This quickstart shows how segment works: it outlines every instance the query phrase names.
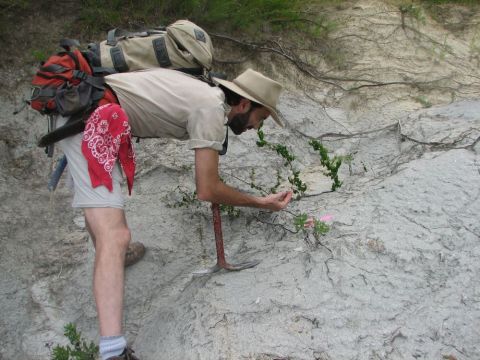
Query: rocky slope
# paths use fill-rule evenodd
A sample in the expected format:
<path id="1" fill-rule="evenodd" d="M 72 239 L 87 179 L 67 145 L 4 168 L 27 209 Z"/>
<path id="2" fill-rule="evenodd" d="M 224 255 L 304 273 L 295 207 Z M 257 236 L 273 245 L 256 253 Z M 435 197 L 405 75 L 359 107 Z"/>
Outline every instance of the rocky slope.
<path id="1" fill-rule="evenodd" d="M 478 342 L 480 321 L 479 264 L 480 249 L 479 202 L 480 125 L 478 27 L 480 13 L 450 7 L 449 24 L 427 17 L 424 25 L 401 15 L 397 7 L 381 1 L 363 0 L 349 2 L 331 12 L 341 26 L 331 35 L 338 44 L 339 69 L 317 54 L 318 69 L 333 79 L 334 85 L 308 78 L 286 62 L 254 65 L 289 83 L 280 107 L 288 123 L 284 130 L 267 123 L 264 130 L 269 141 L 286 144 L 297 157 L 295 164 L 309 186 L 306 196 L 290 205 L 287 211 L 275 214 L 243 208 L 240 217 L 222 218 L 228 256 L 230 260 L 262 259 L 258 267 L 238 273 L 220 273 L 205 277 L 192 277 L 192 272 L 214 264 L 215 252 L 210 211 L 207 204 L 182 204 L 182 192 L 194 191 L 193 156 L 183 143 L 167 140 L 145 140 L 137 144 L 138 173 L 133 197 L 128 201 L 127 212 L 134 239 L 144 242 L 148 249 L 145 259 L 127 271 L 125 329 L 141 359 L 442 359 L 480 359 Z M 90 290 L 94 254 L 83 224 L 81 213 L 70 210 L 69 184 L 66 176 L 53 196 L 44 186 L 53 165 L 34 144 L 44 125 L 32 111 L 24 110 L 12 116 L 28 86 L 23 84 L 13 98 L 0 98 L 1 195 L 0 258 L 0 359 L 29 360 L 49 358 L 51 344 L 64 343 L 63 324 L 74 321 L 87 338 L 97 339 L 95 307 Z M 282 161 L 275 153 L 255 147 L 255 133 L 232 138 L 228 154 L 221 159 L 222 176 L 228 183 L 248 191 L 253 168 L 257 185 L 272 186 Z M 322 175 L 319 157 L 307 144 L 310 138 L 320 138 L 334 154 L 351 156 L 351 161 L 342 165 L 340 177 L 345 183 L 337 192 L 327 192 L 331 183 Z M 310 234 L 294 233 L 293 215 L 301 213 L 317 216 L 333 214 L 332 231 L 317 240 Z"/>

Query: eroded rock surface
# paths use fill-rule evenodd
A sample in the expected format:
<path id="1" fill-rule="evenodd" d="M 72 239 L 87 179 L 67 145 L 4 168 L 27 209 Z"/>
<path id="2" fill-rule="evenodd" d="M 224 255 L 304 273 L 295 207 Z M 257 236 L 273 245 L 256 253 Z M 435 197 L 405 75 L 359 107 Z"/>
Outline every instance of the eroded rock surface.
<path id="1" fill-rule="evenodd" d="M 128 203 L 127 211 L 134 238 L 144 242 L 148 249 L 145 259 L 127 271 L 125 324 L 128 336 L 143 359 L 243 359 L 441 358 L 445 354 L 467 359 L 479 357 L 477 326 L 480 320 L 480 295 L 478 291 L 480 244 L 479 158 L 477 144 L 480 125 L 480 102 L 470 101 L 422 110 L 406 115 L 400 126 L 366 134 L 362 141 L 347 137 L 331 146 L 347 153 L 356 152 L 349 169 L 344 165 L 341 177 L 345 184 L 334 194 L 324 188 L 292 203 L 288 211 L 275 214 L 245 208 L 239 218 L 224 217 L 223 224 L 228 256 L 232 260 L 262 259 L 256 268 L 236 273 L 221 273 L 201 278 L 193 277 L 191 272 L 214 264 L 215 254 L 210 209 L 201 203 L 182 204 L 180 188 L 186 193 L 193 191 L 193 156 L 182 143 L 167 141 L 142 141 L 139 145 L 139 163 L 144 166 L 137 180 L 135 194 Z M 13 329 L 4 333 L 2 356 L 7 359 L 43 359 L 49 356 L 48 344 L 63 343 L 62 326 L 73 320 L 87 337 L 96 338 L 95 310 L 90 290 L 94 254 L 84 230 L 80 214 L 65 212 L 69 205 L 67 183 L 63 185 L 40 222 L 32 207 L 23 207 L 18 217 L 24 224 L 10 223 L 6 226 L 15 237 L 3 237 L 2 263 L 5 270 L 2 282 L 3 329 Z M 280 165 L 278 155 L 255 147 L 255 135 L 232 139 L 229 154 L 222 158 L 222 174 L 227 182 L 249 190 L 241 178 L 248 180 L 251 169 L 256 168 L 257 185 L 274 183 L 271 171 Z M 332 231 L 318 240 L 293 232 L 293 214 L 306 213 L 318 217 L 327 213 L 333 215 Z M 291 129 L 266 128 L 269 139 L 288 141 L 294 128 L 303 126 L 301 111 L 310 112 L 318 105 L 300 98 L 296 117 L 291 117 Z M 319 167 L 318 155 L 306 149 L 299 164 L 306 174 Z M 52 224 L 51 238 L 32 238 L 33 227 L 44 225 L 43 220 Z M 42 187 L 35 201 L 49 204 L 47 192 Z M 288 94 L 284 103 L 292 105 L 300 95 Z M 20 265 L 21 259 L 32 259 L 29 265 Z M 298 156 L 301 145 L 291 147 Z M 265 166 L 261 169 L 256 166 L 260 160 Z M 26 248 L 31 254 L 18 254 Z"/>
<path id="2" fill-rule="evenodd" d="M 428 19 L 427 29 L 417 29 L 410 18 L 402 29 L 398 9 L 377 0 L 363 0 L 344 6 L 336 14 L 350 23 L 338 30 L 338 41 L 351 51 L 341 77 L 362 77 L 364 81 L 341 83 L 344 89 L 359 85 L 370 85 L 350 92 L 321 83 L 315 92 L 286 92 L 280 104 L 288 126 L 281 130 L 268 122 L 264 129 L 268 141 L 286 145 L 296 156 L 294 164 L 309 186 L 305 198 L 292 202 L 287 211 L 274 214 L 253 209 L 242 209 L 239 217 L 222 216 L 228 260 L 262 259 L 258 267 L 236 273 L 220 273 L 205 277 L 193 277 L 191 272 L 214 265 L 215 247 L 209 206 L 190 199 L 194 190 L 193 154 L 183 143 L 169 140 L 142 140 L 137 146 L 138 171 L 133 196 L 128 202 L 127 212 L 134 239 L 147 245 L 146 257 L 126 271 L 125 330 L 141 359 L 203 360 L 344 359 L 479 359 L 480 297 L 480 230 L 479 169 L 480 103 L 478 97 L 478 67 L 469 44 L 474 44 L 475 26 L 451 34 Z M 47 178 L 57 159 L 49 159 L 33 144 L 44 128 L 43 121 L 30 110 L 13 115 L 22 103 L 2 97 L 0 116 L 0 242 L 0 360 L 47 360 L 54 344 L 65 344 L 63 325 L 73 321 L 87 339 L 98 339 L 95 307 L 91 292 L 94 251 L 84 228 L 81 212 L 70 210 L 69 178 L 65 175 L 53 196 L 46 189 Z M 288 173 L 277 153 L 255 146 L 256 133 L 231 138 L 228 154 L 221 158 L 221 174 L 227 183 L 251 192 L 250 182 L 267 189 L 275 185 L 279 174 L 285 187 Z M 331 181 L 323 174 L 318 154 L 307 144 L 310 138 L 320 138 L 333 155 L 348 156 L 339 173 L 344 186 L 330 193 Z M 332 214 L 331 232 L 320 238 L 295 232 L 293 216 L 304 213 L 317 217 Z M 29 90 L 21 88 L 16 100 Z M 379 81 L 396 84 L 377 86 Z M 411 80 L 421 85 L 410 87 Z"/>

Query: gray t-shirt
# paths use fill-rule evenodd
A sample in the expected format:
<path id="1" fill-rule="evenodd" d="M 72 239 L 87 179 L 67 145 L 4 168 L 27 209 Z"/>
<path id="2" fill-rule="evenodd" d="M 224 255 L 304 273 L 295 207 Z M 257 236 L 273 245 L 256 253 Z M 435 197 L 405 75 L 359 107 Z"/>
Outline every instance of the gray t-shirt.
<path id="1" fill-rule="evenodd" d="M 107 84 L 114 90 L 122 107 L 126 112 L 128 116 L 133 135 L 141 137 L 168 137 L 183 140 L 189 139 L 188 145 L 190 149 L 203 148 L 210 148 L 220 151 L 226 134 L 225 125 L 227 121 L 226 114 L 227 109 L 224 103 L 224 93 L 219 88 L 211 86 L 193 77 L 173 70 L 157 68 L 142 71 L 114 74 L 105 78 Z"/>

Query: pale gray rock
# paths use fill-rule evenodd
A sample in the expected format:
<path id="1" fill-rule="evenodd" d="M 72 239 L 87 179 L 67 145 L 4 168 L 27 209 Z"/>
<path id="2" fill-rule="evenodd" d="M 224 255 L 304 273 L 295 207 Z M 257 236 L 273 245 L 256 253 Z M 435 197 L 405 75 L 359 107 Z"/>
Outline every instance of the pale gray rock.
<path id="1" fill-rule="evenodd" d="M 189 194 L 194 190 L 193 155 L 183 143 L 166 140 L 141 141 L 137 146 L 139 169 L 133 197 L 128 201 L 127 212 L 134 239 L 147 245 L 146 258 L 126 271 L 125 326 L 128 336 L 142 359 L 293 359 L 440 358 L 445 354 L 467 359 L 479 357 L 478 328 L 480 321 L 479 265 L 480 247 L 479 155 L 473 149 L 475 132 L 466 137 L 464 131 L 478 127 L 480 103 L 471 101 L 436 107 L 405 115 L 400 125 L 356 137 L 347 137 L 324 143 L 341 154 L 354 153 L 350 166 L 343 166 L 341 177 L 345 184 L 335 193 L 328 192 L 328 178 L 320 174 L 319 157 L 306 144 L 308 139 L 299 133 L 316 113 L 313 102 L 289 93 L 288 109 L 298 103 L 296 114 L 289 114 L 289 126 L 282 130 L 268 123 L 265 128 L 267 140 L 286 144 L 300 159 L 295 163 L 312 189 L 308 196 L 291 204 L 288 211 L 276 214 L 245 208 L 239 218 L 222 218 L 227 254 L 229 260 L 262 259 L 256 268 L 236 273 L 220 273 L 198 279 L 191 272 L 214 265 L 215 251 L 210 209 L 206 204 L 196 203 L 181 207 L 183 192 Z M 21 177 L 22 171 L 9 167 L 18 177 L 5 176 L 8 186 L 2 187 L 1 307 L 2 359 L 46 359 L 53 344 L 66 344 L 61 330 L 66 322 L 75 322 L 86 338 L 97 339 L 96 314 L 91 292 L 94 251 L 83 228 L 81 213 L 68 210 L 70 201 L 68 184 L 64 179 L 55 195 L 47 194 L 46 179 Z M 256 183 L 270 187 L 282 162 L 274 152 L 255 147 L 256 134 L 232 138 L 228 154 L 222 158 L 222 174 L 227 182 L 248 191 L 252 168 Z M 312 235 L 293 234 L 293 215 L 303 213 L 318 217 L 330 213 L 333 217 L 332 230 L 317 243 Z M 10 164 L 17 154 L 40 156 L 33 150 L 14 149 Z"/>

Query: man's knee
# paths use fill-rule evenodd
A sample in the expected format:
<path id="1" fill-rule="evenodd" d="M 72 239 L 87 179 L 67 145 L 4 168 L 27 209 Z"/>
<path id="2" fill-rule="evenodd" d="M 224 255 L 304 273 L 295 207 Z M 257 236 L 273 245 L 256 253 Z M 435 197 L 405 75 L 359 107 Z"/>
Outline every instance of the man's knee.
<path id="1" fill-rule="evenodd" d="M 131 238 L 131 233 L 128 227 L 124 227 L 120 229 L 115 230 L 116 234 L 114 238 L 114 242 L 115 242 L 121 247 L 125 250 L 126 250 L 130 242 Z"/>
<path id="2" fill-rule="evenodd" d="M 101 209 L 91 208 L 89 209 L 85 209 L 85 217 L 89 226 L 89 228 L 96 243 L 96 248 L 99 247 L 118 248 L 124 250 L 127 248 L 131 238 L 131 234 L 126 222 L 125 219 L 123 210 L 106 208 L 108 209 Z"/>
<path id="3" fill-rule="evenodd" d="M 96 247 L 101 249 L 102 248 L 108 248 L 110 249 L 115 248 L 120 250 L 124 252 L 128 247 L 129 243 L 131 239 L 131 233 L 128 227 L 118 227 L 102 234 L 104 236 L 96 236 Z"/>

